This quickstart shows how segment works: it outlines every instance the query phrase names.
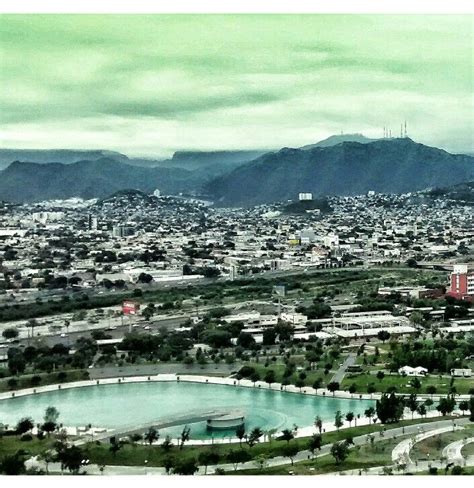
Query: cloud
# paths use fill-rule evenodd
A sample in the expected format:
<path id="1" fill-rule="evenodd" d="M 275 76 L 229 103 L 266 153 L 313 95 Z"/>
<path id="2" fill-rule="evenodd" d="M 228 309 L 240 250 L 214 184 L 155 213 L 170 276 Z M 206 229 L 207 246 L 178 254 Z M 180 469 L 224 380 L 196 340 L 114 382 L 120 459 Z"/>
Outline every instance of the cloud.
<path id="1" fill-rule="evenodd" d="M 400 120 L 408 119 L 414 135 L 421 140 L 453 150 L 472 150 L 473 73 L 472 48 L 473 34 L 469 19 L 454 16 L 276 15 L 150 15 L 146 16 L 94 15 L 77 16 L 18 15 L 3 17 L 0 27 L 0 121 L 2 125 L 1 144 L 5 147 L 72 147 L 113 149 L 134 154 L 161 155 L 181 149 L 271 148 L 302 145 L 340 131 L 366 131 L 368 135 L 377 135 L 383 125 L 394 125 L 397 132 Z"/>

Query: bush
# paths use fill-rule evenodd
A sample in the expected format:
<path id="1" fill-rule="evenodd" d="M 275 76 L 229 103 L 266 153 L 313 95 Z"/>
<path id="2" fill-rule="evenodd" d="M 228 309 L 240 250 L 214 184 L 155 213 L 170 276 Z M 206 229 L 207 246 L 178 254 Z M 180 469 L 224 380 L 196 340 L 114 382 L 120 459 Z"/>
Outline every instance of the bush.
<path id="1" fill-rule="evenodd" d="M 463 474 L 463 470 L 461 466 L 457 465 L 452 468 L 451 473 L 453 475 L 461 475 Z"/>
<path id="2" fill-rule="evenodd" d="M 31 434 L 27 433 L 24 433 L 20 438 L 21 441 L 26 441 L 24 442 L 32 441 L 33 437 Z"/>
<path id="3" fill-rule="evenodd" d="M 255 374 L 255 368 L 245 365 L 240 368 L 239 372 L 241 376 L 246 378 L 251 376 L 254 372 Z"/>

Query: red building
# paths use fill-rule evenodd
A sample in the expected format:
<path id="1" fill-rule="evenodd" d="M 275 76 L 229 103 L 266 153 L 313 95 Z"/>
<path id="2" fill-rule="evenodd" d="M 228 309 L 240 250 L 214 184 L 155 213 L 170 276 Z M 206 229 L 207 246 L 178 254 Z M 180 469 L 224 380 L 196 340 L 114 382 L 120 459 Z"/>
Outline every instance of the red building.
<path id="1" fill-rule="evenodd" d="M 458 299 L 474 299 L 474 271 L 468 269 L 468 264 L 462 264 L 460 265 L 454 265 L 453 271 L 450 278 L 450 288 L 447 295 L 454 297 Z"/>

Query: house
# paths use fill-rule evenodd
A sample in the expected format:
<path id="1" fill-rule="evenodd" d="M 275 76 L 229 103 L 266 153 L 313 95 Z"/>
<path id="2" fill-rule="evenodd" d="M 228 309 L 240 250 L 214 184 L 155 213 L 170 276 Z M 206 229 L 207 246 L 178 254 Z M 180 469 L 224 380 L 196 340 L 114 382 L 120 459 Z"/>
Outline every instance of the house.
<path id="1" fill-rule="evenodd" d="M 451 376 L 456 377 L 471 377 L 472 373 L 472 370 L 469 368 L 463 368 L 465 369 L 459 368 L 453 368 L 455 369 L 451 369 Z"/>
<path id="2" fill-rule="evenodd" d="M 399 368 L 398 372 L 400 375 L 407 376 L 425 376 L 428 372 L 429 371 L 425 368 L 421 367 L 415 367 L 415 368 L 408 366 L 404 366 L 400 368 Z"/>

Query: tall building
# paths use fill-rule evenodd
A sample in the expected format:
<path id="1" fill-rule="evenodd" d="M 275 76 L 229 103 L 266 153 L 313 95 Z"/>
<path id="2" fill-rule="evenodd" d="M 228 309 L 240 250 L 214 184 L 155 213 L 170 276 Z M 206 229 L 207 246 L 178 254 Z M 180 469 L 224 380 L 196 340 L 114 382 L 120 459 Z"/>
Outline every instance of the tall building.
<path id="1" fill-rule="evenodd" d="M 474 270 L 469 270 L 467 264 L 460 264 L 458 265 L 454 265 L 453 270 L 451 274 L 450 281 L 450 288 L 447 295 L 452 296 L 459 299 L 463 299 L 467 298 L 470 299 L 474 298 Z"/>

